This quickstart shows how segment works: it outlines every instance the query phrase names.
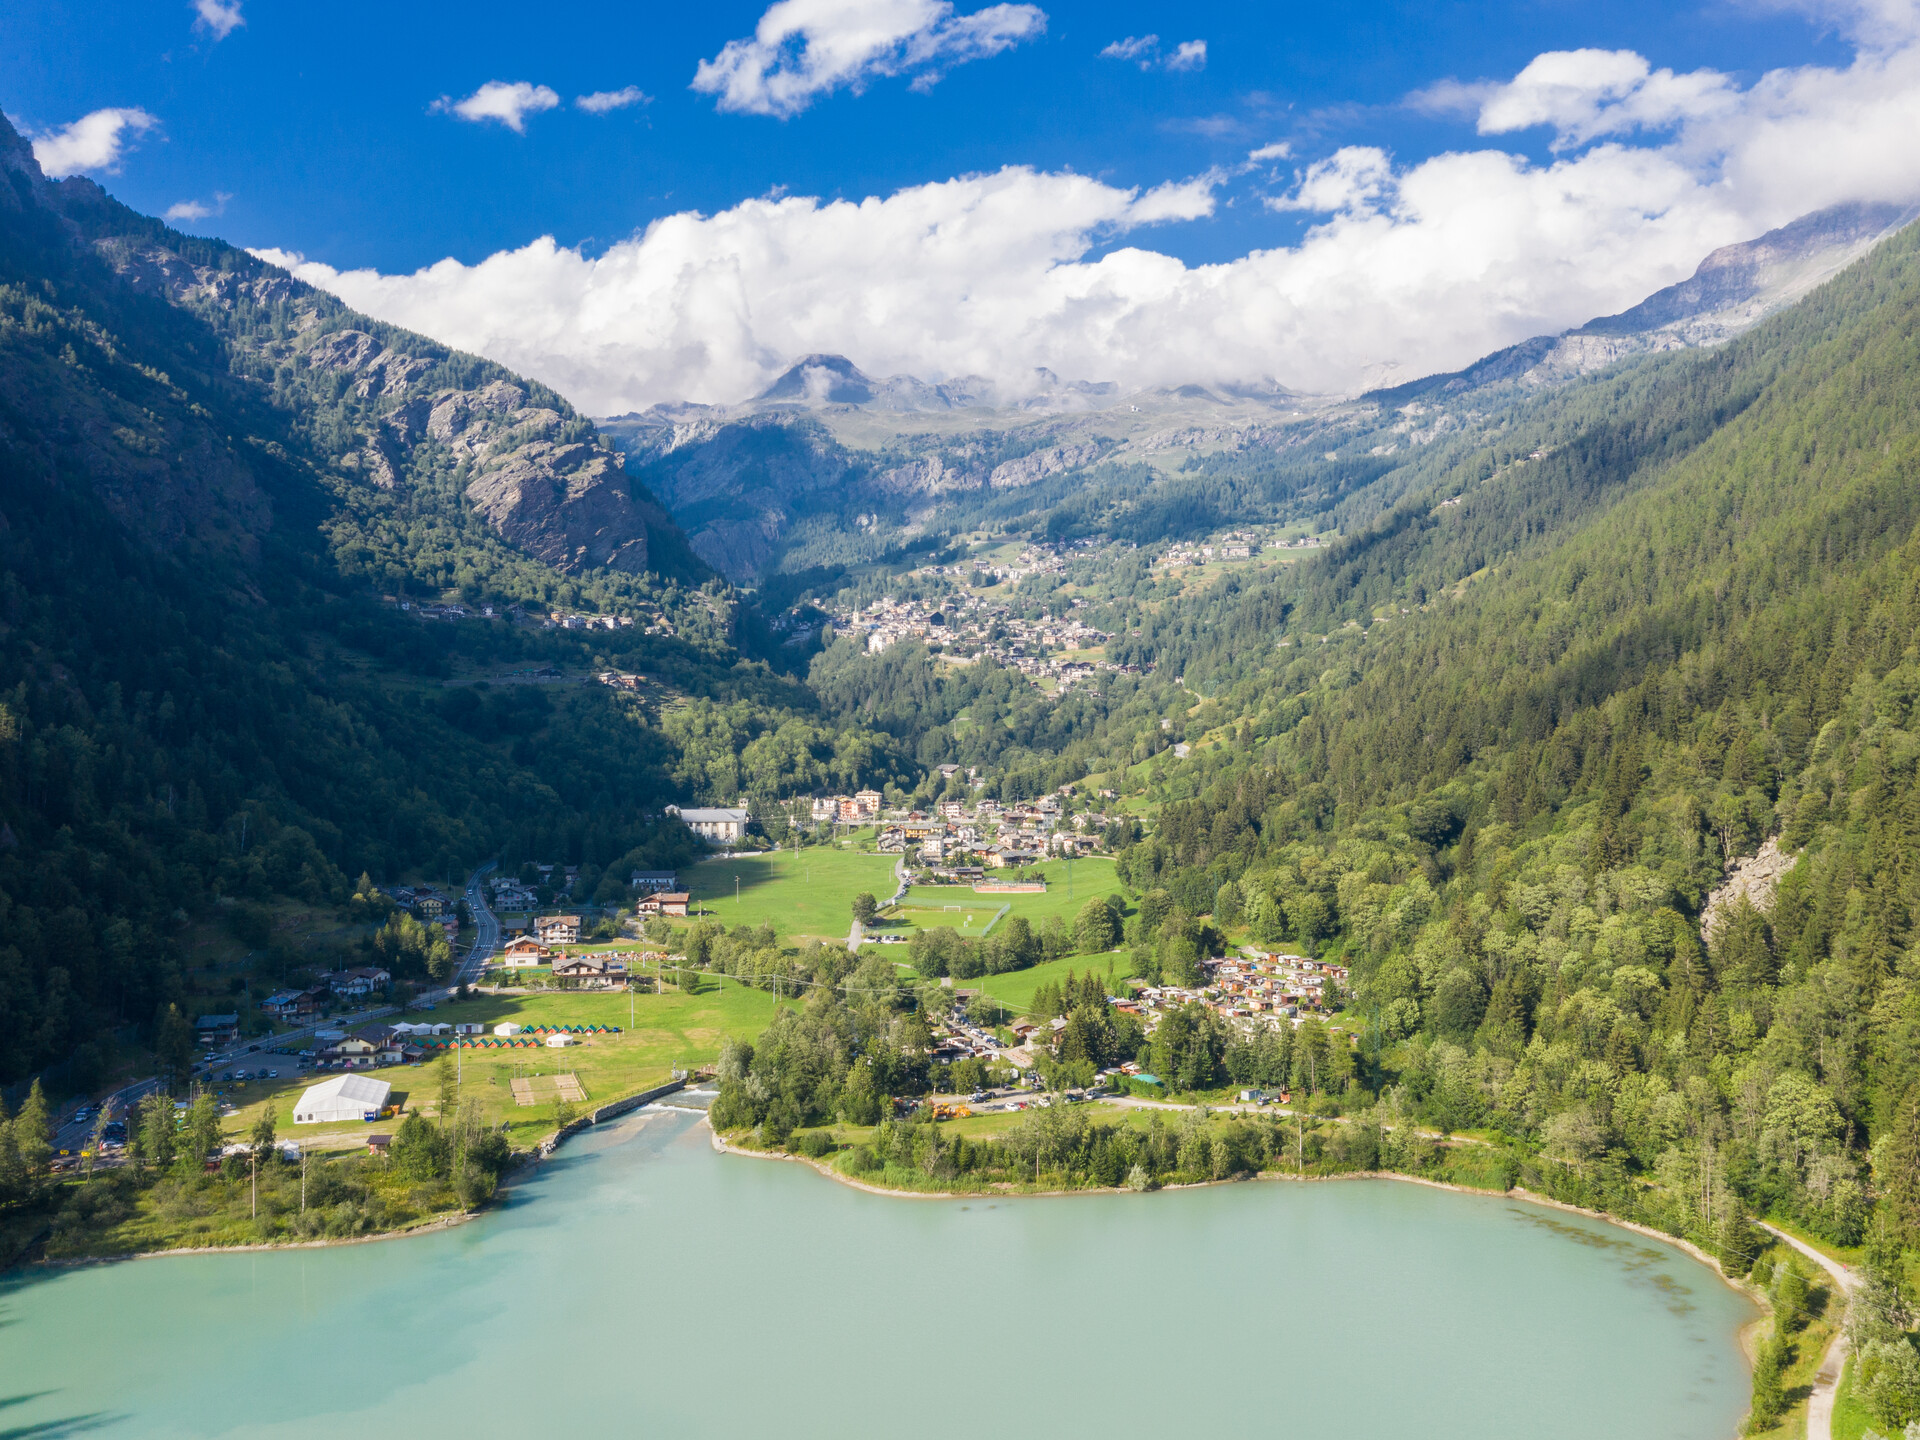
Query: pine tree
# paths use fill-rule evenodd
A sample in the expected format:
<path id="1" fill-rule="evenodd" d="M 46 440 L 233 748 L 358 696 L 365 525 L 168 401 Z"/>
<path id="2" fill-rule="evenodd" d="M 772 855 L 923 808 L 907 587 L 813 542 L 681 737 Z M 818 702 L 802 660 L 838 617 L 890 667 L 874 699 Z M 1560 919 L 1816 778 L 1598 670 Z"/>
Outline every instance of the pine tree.
<path id="1" fill-rule="evenodd" d="M 37 1077 L 32 1083 L 28 1097 L 12 1124 L 14 1141 L 27 1177 L 36 1178 L 45 1173 L 51 1160 L 53 1135 L 48 1104 L 40 1081 Z"/>
<path id="2" fill-rule="evenodd" d="M 1784 1412 L 1785 1402 L 1782 1379 L 1787 1341 L 1777 1330 L 1761 1347 L 1755 1365 L 1751 1408 L 1747 1425 L 1748 1434 L 1756 1434 L 1771 1428 Z"/>
<path id="3" fill-rule="evenodd" d="M 1896 1105 L 1890 1134 L 1883 1149 L 1877 1157 L 1874 1177 L 1893 1227 L 1909 1245 L 1920 1241 L 1920 1082 L 1909 1086 Z"/>

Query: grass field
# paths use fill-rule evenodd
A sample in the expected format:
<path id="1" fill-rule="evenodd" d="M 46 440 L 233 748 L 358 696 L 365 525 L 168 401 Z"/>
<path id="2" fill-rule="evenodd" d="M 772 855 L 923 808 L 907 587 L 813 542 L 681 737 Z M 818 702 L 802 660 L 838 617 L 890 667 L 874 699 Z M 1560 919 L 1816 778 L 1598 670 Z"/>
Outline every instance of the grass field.
<path id="1" fill-rule="evenodd" d="M 586 1090 L 586 1109 L 665 1081 L 674 1068 L 693 1068 L 717 1057 L 722 1035 L 755 1036 L 773 1017 L 772 996 L 714 979 L 693 996 L 676 993 L 650 995 L 557 993 L 520 996 L 477 996 L 467 1002 L 443 1004 L 426 1019 L 492 1024 L 509 1018 L 522 1024 L 618 1025 L 622 1034 L 596 1036 L 566 1049 L 456 1050 L 464 1076 L 463 1095 L 478 1097 L 489 1122 L 507 1121 L 514 1145 L 525 1147 L 552 1129 L 552 1105 L 521 1107 L 514 1102 L 510 1082 L 516 1077 L 573 1072 Z M 228 1133 L 245 1136 L 269 1103 L 274 1109 L 280 1136 L 327 1145 L 337 1129 L 341 1146 L 357 1143 L 368 1131 L 392 1131 L 396 1122 L 335 1127 L 294 1126 L 291 1108 L 301 1092 L 327 1074 L 297 1075 L 284 1056 L 261 1062 L 281 1069 L 281 1080 L 223 1087 L 240 1112 L 223 1121 Z M 365 1072 L 392 1084 L 395 1099 L 425 1111 L 437 1105 L 436 1073 L 431 1065 L 393 1067 Z M 628 1029 L 631 999 L 634 1025 Z"/>
<path id="2" fill-rule="evenodd" d="M 853 897 L 864 890 L 883 903 L 896 889 L 893 857 L 822 847 L 807 847 L 797 854 L 787 851 L 705 860 L 681 872 L 681 879 L 707 917 L 729 926 L 770 924 L 783 939 L 845 939 L 851 926 Z M 735 896 L 735 877 L 739 879 L 738 900 Z"/>
<path id="3" fill-rule="evenodd" d="M 1008 880 L 1046 879 L 1048 891 L 1035 894 L 980 894 L 968 886 L 916 886 L 909 889 L 902 908 L 907 917 L 920 926 L 953 925 L 963 934 L 977 934 L 1002 904 L 1010 905 L 1009 916 L 1023 916 L 1035 927 L 1055 915 L 1070 925 L 1089 899 L 1107 896 L 1120 890 L 1111 858 L 1091 857 L 1073 861 L 1070 884 L 1067 861 L 1058 860 L 1013 872 L 990 872 L 990 878 L 1003 873 Z M 941 907 L 955 904 L 963 906 L 958 915 Z M 963 919 L 971 912 L 976 924 L 969 929 Z"/>
<path id="4" fill-rule="evenodd" d="M 1068 973 L 1083 974 L 1091 970 L 1105 977 L 1111 964 L 1114 979 L 1108 993 L 1132 972 L 1132 958 L 1128 953 L 1106 953 L 1091 955 L 1073 956 L 1020 970 L 991 975 L 955 983 L 967 988 L 978 988 L 1017 1013 L 1023 1012 L 1030 1006 L 1039 987 L 1050 982 L 1058 984 Z"/>

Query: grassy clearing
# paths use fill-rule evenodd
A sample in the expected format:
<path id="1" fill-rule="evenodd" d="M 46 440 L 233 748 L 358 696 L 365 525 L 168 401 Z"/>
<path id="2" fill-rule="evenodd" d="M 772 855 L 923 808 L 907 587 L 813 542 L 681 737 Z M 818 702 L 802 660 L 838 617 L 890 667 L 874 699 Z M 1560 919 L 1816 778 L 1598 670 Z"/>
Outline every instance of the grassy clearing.
<path id="1" fill-rule="evenodd" d="M 770 925 L 783 940 L 845 938 L 851 926 L 853 897 L 864 890 L 883 902 L 895 891 L 894 857 L 823 847 L 807 847 L 797 854 L 786 851 L 705 860 L 681 872 L 681 879 L 707 917 L 727 925 Z"/>
<path id="2" fill-rule="evenodd" d="M 956 985 L 981 990 L 1016 1012 L 1024 1012 L 1029 1008 L 1039 987 L 1050 982 L 1057 984 L 1070 972 L 1083 974 L 1091 970 L 1105 977 L 1112 966 L 1113 983 L 1109 987 L 1109 994 L 1132 970 L 1131 955 L 1123 953 L 1105 953 L 1090 955 L 1070 956 L 1060 960 L 1047 962 L 1022 970 L 984 976 L 976 980 L 956 981 Z"/>
<path id="3" fill-rule="evenodd" d="M 514 1146 L 525 1147 L 552 1129 L 552 1106 L 520 1107 L 513 1099 L 510 1081 L 517 1075 L 576 1074 L 587 1092 L 585 1109 L 665 1081 L 674 1068 L 694 1068 L 716 1058 L 723 1035 L 756 1036 L 773 1017 L 773 997 L 714 978 L 696 994 L 554 993 L 519 996 L 478 996 L 464 1003 L 443 1004 L 427 1018 L 460 1022 L 620 1026 L 621 1034 L 596 1036 L 564 1049 L 463 1050 L 454 1052 L 463 1073 L 462 1095 L 479 1098 L 488 1121 L 508 1123 Z M 394 1129 L 395 1121 L 356 1125 L 341 1131 L 292 1124 L 292 1106 L 302 1091 L 325 1075 L 296 1075 L 286 1057 L 269 1057 L 263 1064 L 279 1063 L 282 1079 L 225 1088 L 240 1112 L 224 1121 L 229 1134 L 247 1134 L 265 1108 L 272 1106 L 280 1135 L 325 1146 L 354 1144 L 369 1131 Z M 392 1084 L 396 1102 L 427 1111 L 437 1106 L 437 1075 L 431 1065 L 393 1067 L 365 1072 Z"/>

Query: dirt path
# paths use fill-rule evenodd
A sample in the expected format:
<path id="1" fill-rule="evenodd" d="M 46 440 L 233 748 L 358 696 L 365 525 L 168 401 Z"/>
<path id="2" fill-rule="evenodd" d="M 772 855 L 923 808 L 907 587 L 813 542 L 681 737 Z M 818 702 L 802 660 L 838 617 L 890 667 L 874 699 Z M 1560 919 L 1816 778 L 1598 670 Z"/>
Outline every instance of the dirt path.
<path id="1" fill-rule="evenodd" d="M 1833 1411 L 1837 1388 L 1847 1353 L 1847 1340 L 1843 1315 L 1842 1322 L 1822 1359 L 1813 1381 L 1807 1404 L 1806 1440 L 1831 1440 Z M 1850 1269 L 1796 1238 L 1764 1222 L 1757 1222 L 1760 1227 L 1818 1265 L 1832 1277 L 1842 1307 L 1858 1281 Z"/>

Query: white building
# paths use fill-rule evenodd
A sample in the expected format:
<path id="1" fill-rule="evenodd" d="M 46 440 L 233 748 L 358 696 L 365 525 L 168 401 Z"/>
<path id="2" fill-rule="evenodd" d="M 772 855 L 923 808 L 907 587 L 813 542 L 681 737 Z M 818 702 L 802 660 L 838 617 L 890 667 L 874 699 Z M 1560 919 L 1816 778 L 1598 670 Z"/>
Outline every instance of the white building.
<path id="1" fill-rule="evenodd" d="M 742 808 L 679 808 L 670 806 L 667 813 L 675 815 L 706 843 L 712 845 L 734 844 L 742 840 L 751 817 L 749 810 Z"/>
<path id="2" fill-rule="evenodd" d="M 391 1088 L 388 1082 L 357 1074 L 343 1074 L 309 1087 L 294 1106 L 294 1124 L 360 1121 L 375 1118 L 386 1104 Z"/>

